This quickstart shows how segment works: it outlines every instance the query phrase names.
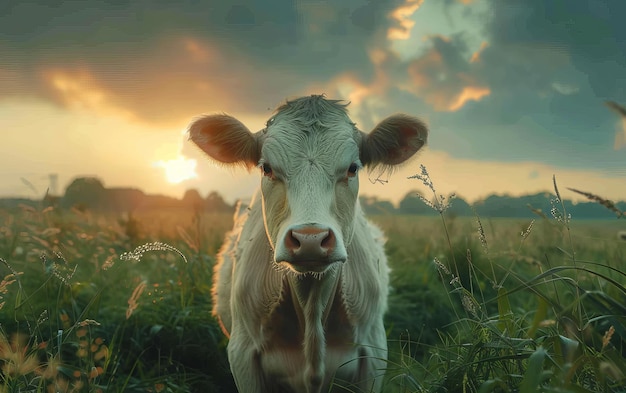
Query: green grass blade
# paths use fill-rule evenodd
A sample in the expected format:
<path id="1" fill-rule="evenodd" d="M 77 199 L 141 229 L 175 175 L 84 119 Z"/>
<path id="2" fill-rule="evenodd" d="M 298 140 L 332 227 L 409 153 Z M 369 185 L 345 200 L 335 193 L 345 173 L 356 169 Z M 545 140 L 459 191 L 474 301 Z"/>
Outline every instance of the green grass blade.
<path id="1" fill-rule="evenodd" d="M 546 319 L 547 314 L 548 310 L 548 303 L 543 297 L 537 296 L 538 305 L 530 329 L 528 330 L 527 335 L 529 338 L 533 338 L 542 321 Z"/>
<path id="2" fill-rule="evenodd" d="M 513 336 L 514 334 L 513 314 L 506 290 L 502 287 L 498 289 L 498 310 L 499 316 L 498 327 L 502 332 L 506 332 L 509 336 Z"/>
<path id="3" fill-rule="evenodd" d="M 539 391 L 539 386 L 541 383 L 543 366 L 547 353 L 543 347 L 539 347 L 529 358 L 527 363 L 528 365 L 520 386 L 520 393 L 535 393 Z"/>

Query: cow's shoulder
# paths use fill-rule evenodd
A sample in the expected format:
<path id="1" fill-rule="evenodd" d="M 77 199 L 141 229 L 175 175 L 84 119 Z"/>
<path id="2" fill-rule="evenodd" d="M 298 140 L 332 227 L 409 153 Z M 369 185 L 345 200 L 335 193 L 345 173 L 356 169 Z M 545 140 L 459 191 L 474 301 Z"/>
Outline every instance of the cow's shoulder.
<path id="1" fill-rule="evenodd" d="M 212 290 L 213 304 L 213 315 L 218 318 L 223 331 L 228 337 L 232 328 L 231 296 L 233 276 L 237 258 L 240 253 L 239 246 L 242 232 L 249 215 L 250 209 L 250 202 L 240 200 L 236 203 L 233 218 L 233 226 L 231 230 L 226 233 L 223 243 L 217 256 L 217 261 L 214 267 L 214 277 Z"/>

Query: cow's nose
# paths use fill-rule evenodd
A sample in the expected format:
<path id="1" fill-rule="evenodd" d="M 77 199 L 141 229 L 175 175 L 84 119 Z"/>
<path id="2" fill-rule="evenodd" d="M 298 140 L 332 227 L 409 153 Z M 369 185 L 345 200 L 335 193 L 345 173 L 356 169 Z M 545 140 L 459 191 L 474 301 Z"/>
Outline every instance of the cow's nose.
<path id="1" fill-rule="evenodd" d="M 304 226 L 291 229 L 287 232 L 284 242 L 285 247 L 294 258 L 294 260 L 304 260 L 310 261 L 319 260 L 326 260 L 334 251 L 336 244 L 336 238 L 334 232 L 329 228 L 322 228 L 314 226 Z"/>

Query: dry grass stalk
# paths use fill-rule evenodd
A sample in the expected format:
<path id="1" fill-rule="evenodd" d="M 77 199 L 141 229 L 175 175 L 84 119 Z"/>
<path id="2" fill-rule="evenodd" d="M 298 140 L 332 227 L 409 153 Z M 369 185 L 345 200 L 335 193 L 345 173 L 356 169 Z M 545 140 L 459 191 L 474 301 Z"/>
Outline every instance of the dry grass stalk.
<path id="1" fill-rule="evenodd" d="M 588 199 L 592 201 L 596 202 L 610 210 L 614 212 L 617 216 L 617 218 L 626 217 L 626 213 L 617 208 L 613 202 L 600 196 L 587 192 L 571 188 L 567 189 L 574 192 L 584 196 Z"/>

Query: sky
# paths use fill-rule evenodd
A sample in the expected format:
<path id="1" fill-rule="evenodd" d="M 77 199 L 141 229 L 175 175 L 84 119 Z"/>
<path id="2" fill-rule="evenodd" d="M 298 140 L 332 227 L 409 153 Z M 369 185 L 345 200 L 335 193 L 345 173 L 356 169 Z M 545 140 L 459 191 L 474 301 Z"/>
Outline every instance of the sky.
<path id="1" fill-rule="evenodd" d="M 564 198 L 578 199 L 566 187 L 589 191 L 613 200 L 626 200 L 626 120 L 607 107 L 606 100 L 626 105 L 626 1 L 573 0 L 389 0 L 301 1 L 295 0 L 189 1 L 111 0 L 51 1 L 5 0 L 0 3 L 0 196 L 41 197 L 47 189 L 61 193 L 76 176 L 98 176 L 107 187 L 134 187 L 149 192 L 181 197 L 186 189 L 197 189 L 204 195 L 217 190 L 228 201 L 249 197 L 260 182 L 260 172 L 218 166 L 187 140 L 186 127 L 197 115 L 228 112 L 254 131 L 261 129 L 276 107 L 291 98 L 315 93 L 349 101 L 350 116 L 365 133 L 386 116 L 402 111 L 425 120 L 430 130 L 428 146 L 414 159 L 393 173 L 382 176 L 361 171 L 361 193 L 397 202 L 413 189 L 426 190 L 419 180 L 407 179 L 425 165 L 439 194 L 453 193 L 472 202 L 495 193 L 513 196 L 551 190 L 554 174 Z"/>

